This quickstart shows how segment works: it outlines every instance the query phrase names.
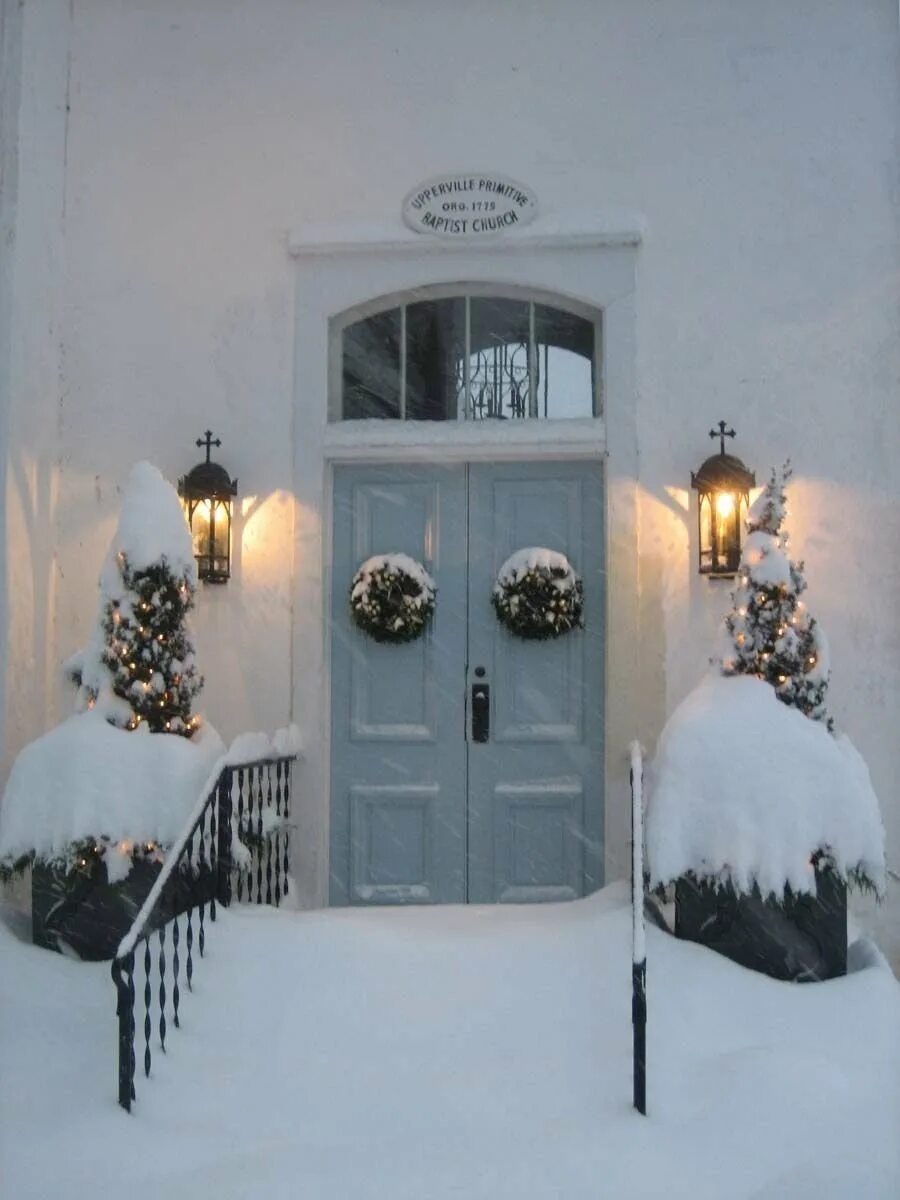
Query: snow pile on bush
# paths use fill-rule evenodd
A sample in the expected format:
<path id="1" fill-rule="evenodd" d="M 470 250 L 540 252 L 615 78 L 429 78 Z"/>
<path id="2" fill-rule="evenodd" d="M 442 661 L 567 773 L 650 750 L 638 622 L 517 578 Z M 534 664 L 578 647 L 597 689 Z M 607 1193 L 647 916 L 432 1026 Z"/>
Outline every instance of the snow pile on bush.
<path id="1" fill-rule="evenodd" d="M 698 877 L 732 882 L 737 891 L 750 891 L 755 883 L 763 894 L 781 896 L 787 886 L 797 894 L 816 890 L 812 856 L 822 851 L 842 878 L 864 877 L 881 893 L 885 883 L 884 833 L 878 804 L 865 763 L 846 736 L 833 737 L 824 726 L 779 701 L 770 684 L 750 676 L 709 676 L 675 711 L 662 734 L 650 778 L 647 836 L 652 885 L 664 885 L 689 872 Z"/>
<path id="2" fill-rule="evenodd" d="M 206 722 L 191 739 L 115 728 L 96 710 L 72 717 L 25 748 L 15 761 L 0 808 L 0 859 L 16 859 L 33 851 L 38 858 L 49 860 L 66 859 L 70 846 L 86 839 L 106 837 L 113 842 L 155 843 L 164 847 L 180 833 L 215 763 L 225 752 L 218 733 Z"/>

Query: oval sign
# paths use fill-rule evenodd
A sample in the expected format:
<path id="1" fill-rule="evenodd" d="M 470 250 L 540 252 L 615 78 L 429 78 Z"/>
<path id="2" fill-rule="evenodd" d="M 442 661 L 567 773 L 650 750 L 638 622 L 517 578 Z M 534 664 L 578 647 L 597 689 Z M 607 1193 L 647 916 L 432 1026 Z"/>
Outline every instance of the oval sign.
<path id="1" fill-rule="evenodd" d="M 474 238 L 501 234 L 528 224 L 537 214 L 537 199 L 529 188 L 504 176 L 491 173 L 472 172 L 464 174 L 442 175 L 425 181 L 408 193 L 403 202 L 403 218 L 406 224 L 417 233 L 426 233 L 445 238 Z"/>

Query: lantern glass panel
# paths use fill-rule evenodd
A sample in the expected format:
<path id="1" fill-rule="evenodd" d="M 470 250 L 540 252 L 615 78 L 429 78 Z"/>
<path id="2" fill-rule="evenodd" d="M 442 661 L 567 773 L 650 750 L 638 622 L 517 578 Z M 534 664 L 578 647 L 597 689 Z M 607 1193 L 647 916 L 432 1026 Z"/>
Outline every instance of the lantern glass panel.
<path id="1" fill-rule="evenodd" d="M 216 501 L 214 510 L 215 522 L 214 536 L 211 544 L 212 564 L 212 574 L 219 578 L 227 578 L 229 574 L 230 542 L 231 510 L 230 502 L 225 501 Z"/>
<path id="2" fill-rule="evenodd" d="M 189 519 L 193 543 L 193 551 L 196 559 L 209 557 L 212 549 L 210 542 L 211 525 L 210 521 L 211 513 L 211 504 L 207 499 L 193 503 L 192 512 L 189 511 Z"/>
<path id="3" fill-rule="evenodd" d="M 713 568 L 712 548 L 713 544 L 712 515 L 711 497 L 708 493 L 700 492 L 698 499 L 699 525 L 699 557 L 701 573 L 709 573 Z"/>
<path id="4" fill-rule="evenodd" d="M 720 491 L 715 496 L 714 521 L 714 568 L 716 572 L 729 573 L 737 570 L 739 554 L 739 520 L 740 500 L 736 492 Z"/>

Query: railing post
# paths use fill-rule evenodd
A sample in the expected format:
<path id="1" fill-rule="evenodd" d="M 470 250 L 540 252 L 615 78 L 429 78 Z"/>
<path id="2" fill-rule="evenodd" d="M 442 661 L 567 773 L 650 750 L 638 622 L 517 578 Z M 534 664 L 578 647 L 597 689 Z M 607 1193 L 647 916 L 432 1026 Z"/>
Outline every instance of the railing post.
<path id="1" fill-rule="evenodd" d="M 133 994 L 129 981 L 123 976 L 122 961 L 114 959 L 111 965 L 111 972 L 117 993 L 118 1038 L 118 1104 L 130 1113 L 133 1094 L 133 1031 L 134 1027 Z M 128 958 L 133 960 L 133 954 Z"/>
<path id="2" fill-rule="evenodd" d="M 646 990 L 646 945 L 643 906 L 644 894 L 643 849 L 643 769 L 641 747 L 636 740 L 631 747 L 631 761 L 630 780 L 632 800 L 632 909 L 633 925 L 632 986 L 633 1062 L 633 1106 L 641 1115 L 646 1115 L 646 1027 L 647 1013 Z"/>
<path id="3" fill-rule="evenodd" d="M 228 907 L 231 901 L 232 883 L 232 785 L 233 773 L 231 767 L 226 767 L 222 774 L 218 788 L 217 873 L 217 898 L 224 907 Z"/>

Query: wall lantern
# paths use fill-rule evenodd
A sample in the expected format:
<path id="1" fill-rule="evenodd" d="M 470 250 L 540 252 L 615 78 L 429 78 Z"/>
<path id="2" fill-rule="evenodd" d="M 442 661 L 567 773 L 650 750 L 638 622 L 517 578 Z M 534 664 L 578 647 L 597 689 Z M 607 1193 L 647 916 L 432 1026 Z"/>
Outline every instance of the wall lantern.
<path id="1" fill-rule="evenodd" d="M 207 430 L 204 438 L 197 439 L 196 446 L 206 449 L 206 460 L 193 467 L 178 483 L 178 492 L 184 503 L 185 512 L 192 536 L 194 553 L 200 579 L 212 583 L 223 583 L 229 580 L 232 513 L 232 502 L 237 493 L 237 480 L 232 481 L 224 467 L 210 460 L 211 446 L 221 446 L 220 438 L 213 439 L 211 431 Z"/>
<path id="2" fill-rule="evenodd" d="M 698 493 L 699 541 L 699 573 L 715 577 L 732 577 L 737 572 L 741 554 L 741 536 L 749 505 L 749 490 L 756 486 L 755 476 L 738 457 L 725 453 L 725 437 L 736 437 L 733 429 L 727 430 L 725 421 L 720 421 L 717 429 L 710 430 L 709 437 L 720 439 L 720 452 L 708 458 L 691 478 L 692 486 Z"/>

